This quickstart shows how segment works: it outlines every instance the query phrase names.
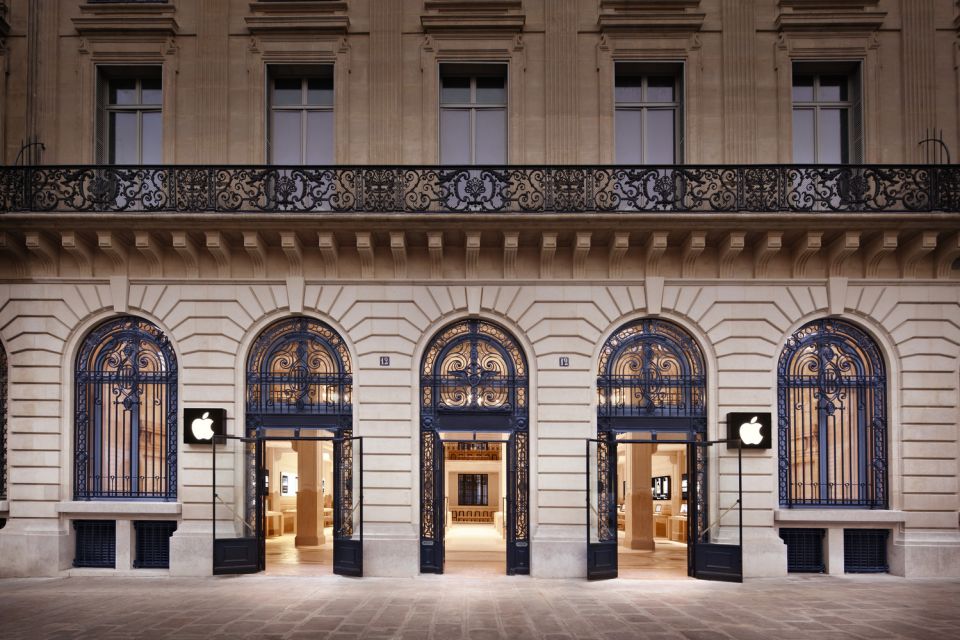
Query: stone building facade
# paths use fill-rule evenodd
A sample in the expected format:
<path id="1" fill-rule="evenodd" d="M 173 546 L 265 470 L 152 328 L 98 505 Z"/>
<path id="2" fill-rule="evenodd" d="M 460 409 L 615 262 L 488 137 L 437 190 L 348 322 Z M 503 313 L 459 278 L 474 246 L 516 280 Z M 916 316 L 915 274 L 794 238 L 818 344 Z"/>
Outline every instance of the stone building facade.
<path id="1" fill-rule="evenodd" d="M 960 173 L 939 150 L 960 151 L 960 9 L 954 0 L 365 0 L 105 2 L 12 0 L 1 3 L 0 166 L 0 341 L 5 352 L 5 494 L 0 501 L 0 576 L 49 576 L 78 571 L 75 521 L 114 522 L 116 574 L 134 571 L 138 521 L 176 522 L 169 546 L 170 575 L 209 575 L 213 564 L 210 445 L 184 443 L 183 409 L 224 408 L 228 435 L 249 435 L 248 358 L 262 332 L 291 317 L 318 320 L 338 337 L 349 364 L 352 405 L 341 427 L 362 438 L 363 575 L 416 575 L 423 569 L 425 504 L 423 366 L 437 336 L 460 321 L 479 320 L 507 333 L 525 362 L 526 516 L 519 572 L 541 577 L 587 576 L 591 463 L 584 453 L 604 417 L 598 379 L 604 347 L 621 328 L 656 318 L 682 330 L 702 351 L 702 440 L 726 439 L 728 411 L 772 414 L 772 448 L 742 451 L 742 476 L 733 450 L 719 444 L 706 452 L 704 518 L 719 543 L 738 539 L 737 480 L 742 477 L 743 576 L 784 576 L 789 562 L 782 529 L 823 529 L 824 569 L 843 573 L 845 531 L 884 531 L 888 571 L 905 576 L 960 576 L 958 405 L 960 401 Z M 881 393 L 855 464 L 877 477 L 869 499 L 791 503 L 786 451 L 794 405 L 782 399 L 785 349 L 805 328 L 825 319 L 853 328 L 876 348 Z M 83 494 L 78 468 L 96 456 L 78 445 L 85 347 L 106 322 L 133 316 L 159 331 L 176 364 L 161 403 L 174 418 L 165 440 L 166 492 L 145 498 Z M 231 529 L 231 512 L 243 513 L 250 483 L 244 446 L 229 440 L 217 458 L 218 528 Z"/>

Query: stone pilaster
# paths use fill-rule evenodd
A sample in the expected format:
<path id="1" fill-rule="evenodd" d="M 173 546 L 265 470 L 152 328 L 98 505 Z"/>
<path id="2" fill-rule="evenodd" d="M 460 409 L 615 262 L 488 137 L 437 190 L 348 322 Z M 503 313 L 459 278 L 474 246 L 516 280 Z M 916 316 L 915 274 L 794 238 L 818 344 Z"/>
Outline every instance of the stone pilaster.
<path id="1" fill-rule="evenodd" d="M 402 107 L 401 96 L 401 78 L 402 46 L 401 31 L 398 27 L 402 18 L 403 2 L 370 2 L 370 56 L 369 77 L 370 113 L 370 162 L 374 164 L 387 164 L 399 162 L 401 158 L 400 148 Z"/>
<path id="2" fill-rule="evenodd" d="M 197 65 L 197 104 L 198 130 L 204 134 L 197 137 L 196 158 L 199 163 L 228 163 L 228 145 L 229 41 L 227 25 L 229 18 L 229 0 L 206 0 L 197 5 L 198 26 L 197 31 L 197 48 L 202 64 Z"/>
<path id="3" fill-rule="evenodd" d="M 723 0 L 722 9 L 723 32 L 721 38 L 722 56 L 723 142 L 725 163 L 751 163 L 756 161 L 757 145 L 756 120 L 756 39 L 755 18 L 756 8 L 753 0 Z"/>
<path id="4" fill-rule="evenodd" d="M 921 162 L 924 157 L 924 149 L 917 143 L 926 138 L 936 136 L 937 123 L 936 114 L 936 74 L 934 48 L 936 40 L 935 11 L 933 0 L 901 0 L 902 22 L 902 76 L 904 85 L 901 91 L 903 104 L 904 142 L 905 147 L 903 160 L 907 162 Z"/>
<path id="5" fill-rule="evenodd" d="M 577 80 L 577 3 L 569 0 L 555 0 L 544 4 L 545 20 L 545 89 L 546 123 L 545 157 L 547 163 L 572 163 L 577 161 L 578 135 L 578 108 L 577 97 L 580 91 Z"/>

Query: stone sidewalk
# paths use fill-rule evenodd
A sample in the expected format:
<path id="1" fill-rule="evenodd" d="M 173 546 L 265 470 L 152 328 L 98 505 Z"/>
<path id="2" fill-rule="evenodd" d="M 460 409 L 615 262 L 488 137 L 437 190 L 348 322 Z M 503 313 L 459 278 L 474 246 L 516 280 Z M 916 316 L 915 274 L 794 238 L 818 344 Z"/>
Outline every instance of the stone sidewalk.
<path id="1" fill-rule="evenodd" d="M 686 580 L 668 581 L 617 580 L 593 583 L 582 580 L 539 580 L 523 577 L 485 577 L 423 576 L 413 579 L 243 576 L 199 579 L 86 577 L 0 580 L 0 638 L 233 638 L 428 639 L 521 640 L 680 638 L 696 639 L 889 638 L 955 639 L 960 636 L 960 580 L 918 580 L 884 576 L 810 576 L 748 581 L 743 585 Z"/>

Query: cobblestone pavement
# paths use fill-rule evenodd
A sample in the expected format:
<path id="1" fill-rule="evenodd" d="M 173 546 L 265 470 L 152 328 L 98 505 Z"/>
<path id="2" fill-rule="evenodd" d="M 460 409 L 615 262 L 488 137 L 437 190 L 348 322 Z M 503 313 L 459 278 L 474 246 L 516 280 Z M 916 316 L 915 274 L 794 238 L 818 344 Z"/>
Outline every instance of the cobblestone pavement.
<path id="1" fill-rule="evenodd" d="M 443 639 L 577 639 L 632 640 L 640 638 L 758 638 L 866 638 L 959 638 L 960 620 L 960 580 L 916 580 L 885 576 L 813 576 L 749 581 L 741 585 L 688 580 L 666 581 L 617 580 L 591 583 L 584 580 L 539 580 L 523 577 L 458 578 L 453 576 L 422 576 L 414 579 L 246 576 L 198 579 L 74 577 L 70 578 L 0 580 L 0 638 L 218 638 Z"/>

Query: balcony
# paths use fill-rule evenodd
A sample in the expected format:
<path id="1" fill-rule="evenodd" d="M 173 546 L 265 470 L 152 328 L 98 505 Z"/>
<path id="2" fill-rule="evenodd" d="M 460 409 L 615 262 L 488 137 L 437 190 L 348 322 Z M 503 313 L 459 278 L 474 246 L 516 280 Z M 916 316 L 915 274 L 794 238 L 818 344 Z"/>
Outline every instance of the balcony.
<path id="1" fill-rule="evenodd" d="M 283 167 L 277 166 L 45 166 L 0 168 L 0 212 L 105 213 L 231 213 L 340 215 L 373 213 L 432 214 L 532 214 L 603 213 L 612 214 L 677 213 L 722 214 L 743 212 L 812 214 L 863 213 L 960 212 L 960 165 L 916 165 L 574 166 L 392 166 Z"/>

